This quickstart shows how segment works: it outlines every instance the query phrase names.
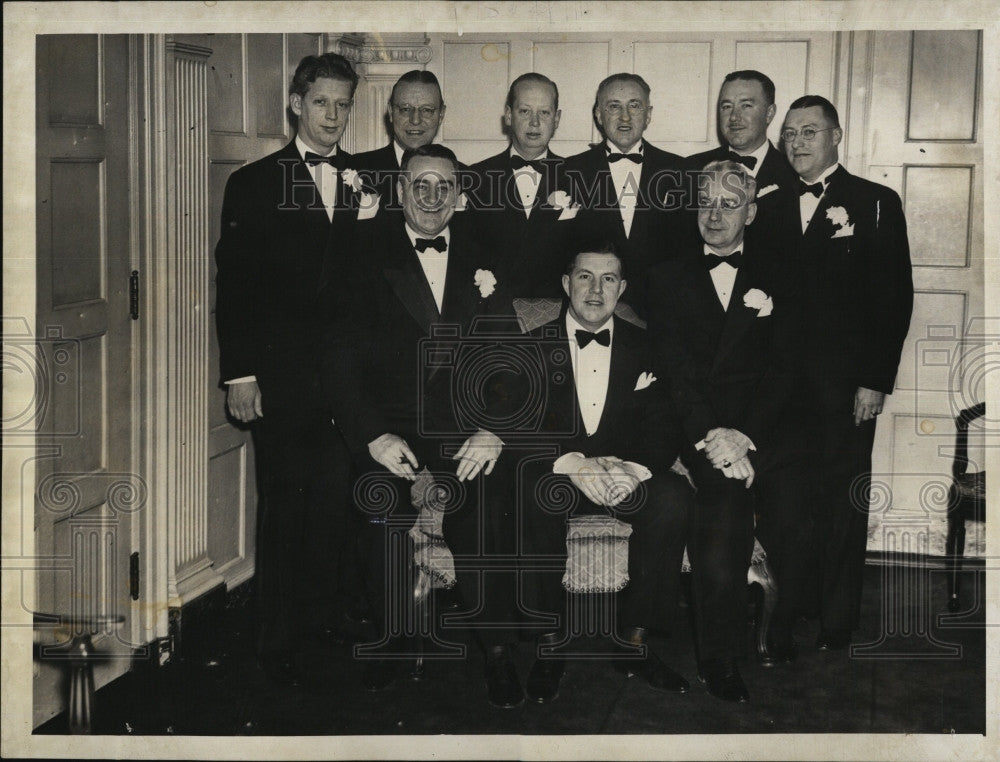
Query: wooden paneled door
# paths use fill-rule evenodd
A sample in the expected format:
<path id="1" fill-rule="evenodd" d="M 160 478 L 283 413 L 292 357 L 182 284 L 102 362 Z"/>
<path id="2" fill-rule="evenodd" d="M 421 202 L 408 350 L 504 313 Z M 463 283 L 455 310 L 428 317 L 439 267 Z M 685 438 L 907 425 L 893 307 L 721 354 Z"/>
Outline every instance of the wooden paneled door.
<path id="1" fill-rule="evenodd" d="M 69 616 L 67 628 L 46 631 L 43 640 L 48 643 L 88 628 L 87 619 L 124 616 L 124 624 L 97 626 L 102 635 L 94 641 L 103 654 L 113 656 L 97 672 L 98 686 L 128 669 L 131 647 L 130 559 L 136 513 L 145 509 L 148 490 L 138 471 L 133 449 L 137 440 L 134 323 L 130 316 L 130 281 L 133 253 L 130 239 L 129 158 L 129 43 L 126 35 L 51 35 L 37 37 L 37 229 L 37 312 L 35 321 L 39 374 L 37 408 L 37 486 L 34 512 L 37 565 L 36 610 Z M 64 706 L 57 691 L 59 668 L 45 662 L 36 673 L 35 717 L 51 715 Z"/>
<path id="2" fill-rule="evenodd" d="M 912 259 L 915 296 L 913 314 L 894 392 L 879 423 L 875 450 L 870 549 L 944 555 L 946 501 L 955 436 L 954 417 L 959 411 L 985 399 L 986 347 L 997 340 L 996 318 L 987 321 L 984 310 L 984 235 L 981 32 L 973 30 L 855 33 L 854 55 L 868 58 L 867 77 L 852 83 L 851 121 L 845 127 L 854 162 L 850 170 L 896 189 L 903 199 Z M 983 555 L 984 527 L 979 523 L 967 535 L 967 555 Z M 970 470 L 983 470 L 982 447 L 972 447 Z M 982 421 L 970 431 L 970 442 L 982 441 Z"/>

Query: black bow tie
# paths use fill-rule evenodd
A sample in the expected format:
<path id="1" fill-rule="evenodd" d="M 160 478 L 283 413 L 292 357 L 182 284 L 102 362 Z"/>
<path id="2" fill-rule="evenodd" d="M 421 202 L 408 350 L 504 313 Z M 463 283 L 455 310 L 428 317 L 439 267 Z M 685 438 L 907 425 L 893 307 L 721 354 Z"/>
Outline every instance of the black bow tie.
<path id="1" fill-rule="evenodd" d="M 335 155 L 323 156 L 309 151 L 305 151 L 304 161 L 311 165 L 322 163 L 329 163 L 335 169 L 341 172 L 344 168 L 345 161 L 342 154 L 338 151 Z"/>
<path id="2" fill-rule="evenodd" d="M 817 199 L 821 196 L 824 190 L 824 186 L 822 182 L 818 182 L 811 184 L 807 184 L 800 180 L 799 183 L 799 192 L 800 196 L 811 192 Z"/>
<path id="3" fill-rule="evenodd" d="M 429 248 L 433 248 L 440 253 L 446 251 L 447 245 L 444 236 L 438 236 L 432 239 L 422 238 L 416 238 L 414 246 L 418 252 L 423 253 Z"/>
<path id="4" fill-rule="evenodd" d="M 609 152 L 607 156 L 608 163 L 614 163 L 624 159 L 632 161 L 639 164 L 643 163 L 643 154 L 637 152 L 628 154 L 618 153 L 613 153 Z"/>
<path id="5" fill-rule="evenodd" d="M 596 333 L 590 332 L 579 328 L 575 333 L 577 343 L 581 349 L 585 348 L 591 341 L 595 341 L 599 344 L 606 347 L 610 346 L 610 329 L 604 329 Z"/>
<path id="6" fill-rule="evenodd" d="M 734 151 L 730 151 L 728 157 L 732 161 L 739 163 L 745 166 L 749 169 L 754 169 L 758 161 L 755 156 L 741 155 Z"/>
<path id="7" fill-rule="evenodd" d="M 512 167 L 515 171 L 526 167 L 529 167 L 540 174 L 544 174 L 544 164 L 541 159 L 529 160 L 525 159 L 519 155 L 515 154 L 511 156 L 511 163 Z"/>
<path id="8" fill-rule="evenodd" d="M 704 263 L 709 271 L 724 263 L 738 269 L 742 261 L 743 256 L 741 252 L 737 251 L 725 257 L 713 254 L 708 254 L 703 257 Z"/>

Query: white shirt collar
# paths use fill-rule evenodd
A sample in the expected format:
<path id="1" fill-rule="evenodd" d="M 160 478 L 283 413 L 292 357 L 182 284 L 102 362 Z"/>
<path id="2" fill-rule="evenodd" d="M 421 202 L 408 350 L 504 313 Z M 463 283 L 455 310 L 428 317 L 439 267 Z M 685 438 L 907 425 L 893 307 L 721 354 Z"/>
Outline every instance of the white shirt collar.
<path id="1" fill-rule="evenodd" d="M 824 190 L 829 178 L 840 166 L 839 162 L 838 162 L 825 169 L 817 179 L 812 182 L 822 182 L 824 186 Z M 806 182 L 802 177 L 798 178 L 804 183 Z"/>
<path id="2" fill-rule="evenodd" d="M 543 161 L 547 158 L 548 154 L 547 149 L 541 154 L 534 159 L 530 160 L 520 154 L 512 144 L 509 150 L 509 157 L 520 156 L 527 161 Z"/>
<path id="3" fill-rule="evenodd" d="M 575 340 L 575 334 L 576 330 L 581 330 L 590 332 L 590 329 L 583 326 L 574 318 L 569 308 L 566 309 L 566 325 L 567 335 L 570 340 Z M 613 340 L 614 328 L 614 315 L 612 314 L 605 323 L 593 333 L 596 333 L 606 328 L 609 330 L 611 339 Z"/>
<path id="4" fill-rule="evenodd" d="M 416 241 L 417 237 L 422 238 L 428 237 L 418 233 L 411 228 L 408 223 L 404 223 L 405 229 L 411 243 L 411 247 L 415 248 Z M 450 246 L 450 230 L 447 225 L 444 229 L 437 234 L 444 237 L 447 248 Z M 441 253 L 434 251 L 433 254 L 443 254 L 446 252 L 441 252 Z"/>
<path id="5" fill-rule="evenodd" d="M 642 138 L 631 146 L 626 150 L 620 152 L 624 154 L 637 153 L 644 154 Z M 619 149 L 613 144 L 609 140 L 605 139 L 604 144 L 606 154 L 613 153 L 618 153 Z"/>
<path id="6" fill-rule="evenodd" d="M 770 141 L 766 139 L 759 147 L 749 154 L 741 154 L 730 146 L 729 150 L 739 154 L 753 157 L 758 159 L 752 172 L 755 177 L 764 160 L 771 145 Z"/>
<path id="7" fill-rule="evenodd" d="M 306 152 L 318 153 L 309 148 L 301 139 L 299 135 L 296 135 L 295 140 L 295 144 L 301 158 L 304 160 Z M 332 151 L 326 154 L 319 154 L 326 156 L 336 156 L 338 151 L 339 146 L 335 145 Z"/>
<path id="8" fill-rule="evenodd" d="M 728 256 L 720 253 L 706 243 L 703 246 L 703 255 L 714 255 L 723 257 Z M 739 245 L 731 252 L 731 254 L 740 253 L 744 250 L 744 241 L 741 241 Z"/>
<path id="9" fill-rule="evenodd" d="M 406 149 L 402 146 L 394 138 L 392 143 L 396 158 L 397 162 L 397 166 L 401 167 L 403 154 L 405 153 Z"/>

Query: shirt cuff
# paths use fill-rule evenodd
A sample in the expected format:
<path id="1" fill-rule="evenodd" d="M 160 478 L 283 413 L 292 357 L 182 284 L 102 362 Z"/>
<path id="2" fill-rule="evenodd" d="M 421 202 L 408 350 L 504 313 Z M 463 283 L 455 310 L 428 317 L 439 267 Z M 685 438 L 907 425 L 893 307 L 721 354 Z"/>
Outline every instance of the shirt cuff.
<path id="1" fill-rule="evenodd" d="M 228 380 L 224 382 L 227 385 L 241 383 L 256 382 L 256 376 L 251 375 Z"/>
<path id="2" fill-rule="evenodd" d="M 581 452 L 571 452 L 563 455 L 556 460 L 553 465 L 553 473 L 567 475 L 573 474 L 573 469 L 568 465 L 573 457 L 583 458 L 585 457 Z"/>

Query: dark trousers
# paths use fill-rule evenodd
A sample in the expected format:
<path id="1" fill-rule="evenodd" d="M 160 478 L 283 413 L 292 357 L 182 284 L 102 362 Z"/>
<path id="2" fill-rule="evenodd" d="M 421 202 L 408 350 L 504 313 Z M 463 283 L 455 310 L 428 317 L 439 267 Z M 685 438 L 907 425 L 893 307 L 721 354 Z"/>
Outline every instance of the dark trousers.
<path id="1" fill-rule="evenodd" d="M 428 466 L 438 483 L 451 493 L 443 523 L 443 537 L 454 559 L 457 591 L 464 605 L 463 611 L 450 613 L 448 617 L 462 620 L 457 627 L 470 628 L 484 648 L 511 642 L 514 638 L 509 622 L 513 603 L 514 580 L 511 572 L 503 573 L 503 566 L 511 567 L 513 563 L 502 558 L 513 544 L 513 528 L 506 524 L 509 511 L 509 489 L 497 469 L 489 476 L 477 475 L 475 479 L 459 483 L 455 475 L 458 462 L 445 456 L 416 451 L 420 468 Z M 417 575 L 413 562 L 413 546 L 408 534 L 419 512 L 412 504 L 410 481 L 391 475 L 372 462 L 372 468 L 360 477 L 359 492 L 379 496 L 377 500 L 362 506 L 367 516 L 370 555 L 368 593 L 374 610 L 379 641 L 399 640 L 418 632 L 413 596 Z M 435 622 L 433 632 L 447 641 L 455 641 Z M 406 647 L 395 641 L 392 648 Z"/>
<path id="2" fill-rule="evenodd" d="M 254 425 L 255 449 L 262 491 L 257 526 L 256 588 L 258 616 L 257 647 L 260 652 L 295 651 L 301 635 L 336 622 L 346 595 L 361 586 L 356 564 L 347 557 L 361 526 L 352 505 L 351 457 L 342 438 L 322 409 L 284 410 L 272 406 Z"/>
<path id="3" fill-rule="evenodd" d="M 685 478 L 671 472 L 658 475 L 642 483 L 637 494 L 645 495 L 641 501 L 621 508 L 609 509 L 590 503 L 567 478 L 550 474 L 550 461 L 546 472 L 535 471 L 533 480 L 527 480 L 525 485 L 529 499 L 524 502 L 522 542 L 525 568 L 521 575 L 525 601 L 534 611 L 558 615 L 561 623 L 552 631 L 564 633 L 567 594 L 561 584 L 567 556 L 566 522 L 569 518 L 586 515 L 611 515 L 632 526 L 628 552 L 629 584 L 615 596 L 619 623 L 624 630 L 633 627 L 675 627 L 680 569 L 694 495 Z M 536 570 L 541 559 L 545 559 L 545 570 Z"/>
<path id="4" fill-rule="evenodd" d="M 746 580 L 755 534 L 765 551 L 776 577 L 779 601 L 772 623 L 772 636 L 789 638 L 795 617 L 804 612 L 808 604 L 810 566 L 814 565 L 812 508 L 808 481 L 810 474 L 802 457 L 800 441 L 776 443 L 762 452 L 751 452 L 751 462 L 755 470 L 755 480 L 748 490 L 743 481 L 727 478 L 700 453 L 690 450 L 684 456 L 698 489 L 698 508 L 688 549 L 692 568 L 692 586 L 695 598 L 697 639 L 700 659 L 739 657 L 742 650 L 748 601 Z"/>
<path id="5" fill-rule="evenodd" d="M 843 394 L 844 402 L 839 409 L 823 408 L 816 417 L 811 429 L 815 435 L 809 453 L 809 461 L 812 465 L 813 501 L 816 513 L 815 529 L 818 566 L 817 571 L 820 615 L 823 628 L 853 630 L 858 628 L 867 538 L 872 456 L 876 425 L 875 419 L 855 427 L 851 406 L 854 388 Z"/>

